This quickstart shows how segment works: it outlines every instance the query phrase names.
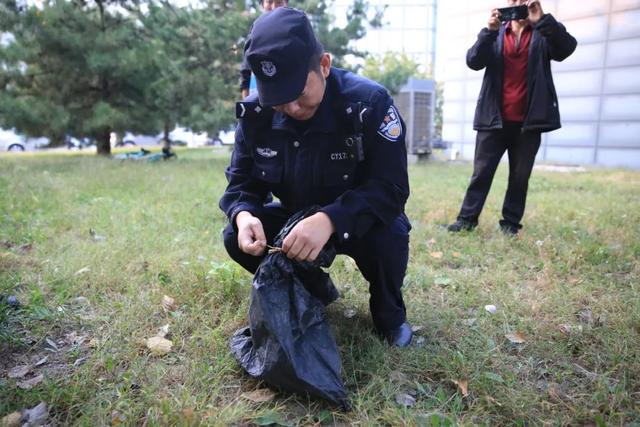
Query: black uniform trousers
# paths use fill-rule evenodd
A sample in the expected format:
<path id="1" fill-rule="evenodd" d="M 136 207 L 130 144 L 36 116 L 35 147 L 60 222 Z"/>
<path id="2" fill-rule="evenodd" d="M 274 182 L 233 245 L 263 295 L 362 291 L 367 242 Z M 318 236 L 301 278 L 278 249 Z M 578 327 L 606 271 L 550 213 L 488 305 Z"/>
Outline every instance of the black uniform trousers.
<path id="1" fill-rule="evenodd" d="M 462 204 L 458 219 L 477 224 L 479 216 L 482 210 L 491 186 L 496 171 L 503 154 L 507 150 L 509 161 L 509 172 L 508 185 L 504 200 L 502 211 L 503 218 L 499 223 L 519 229 L 523 226 L 520 223 L 524 213 L 529 180 L 541 139 L 539 131 L 522 131 L 521 122 L 505 122 L 502 129 L 477 132 L 473 174 Z"/>
<path id="2" fill-rule="evenodd" d="M 365 279 L 369 282 L 370 308 L 375 327 L 382 332 L 396 328 L 406 320 L 406 311 L 401 290 L 408 261 L 410 225 L 407 216 L 403 213 L 389 225 L 376 224 L 361 238 L 352 237 L 342 243 L 337 243 L 337 239 L 334 240 L 337 253 L 347 255 L 354 259 Z M 256 215 L 262 222 L 268 244 L 272 246 L 274 238 L 286 222 L 291 214 L 283 209 L 276 202 L 265 206 Z M 224 245 L 231 258 L 251 273 L 255 273 L 263 257 L 255 257 L 241 251 L 238 245 L 237 230 L 229 223 L 223 231 Z"/>

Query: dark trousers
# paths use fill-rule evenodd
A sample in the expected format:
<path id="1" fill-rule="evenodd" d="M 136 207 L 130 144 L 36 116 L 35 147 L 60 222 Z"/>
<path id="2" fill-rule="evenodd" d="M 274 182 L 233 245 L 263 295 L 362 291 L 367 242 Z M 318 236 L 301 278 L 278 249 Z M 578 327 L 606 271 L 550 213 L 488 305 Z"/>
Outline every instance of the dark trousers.
<path id="1" fill-rule="evenodd" d="M 522 228 L 520 222 L 524 213 L 529 180 L 537 152 L 540 145 L 540 132 L 522 131 L 521 123 L 505 122 L 503 129 L 477 132 L 473 174 L 464 198 L 458 218 L 476 224 L 487 197 L 497 168 L 503 154 L 507 150 L 509 161 L 509 171 L 508 186 L 503 205 L 502 213 L 503 217 L 499 224 Z"/>
<path id="2" fill-rule="evenodd" d="M 369 282 L 370 308 L 374 324 L 378 330 L 385 331 L 398 327 L 406 320 L 406 311 L 401 290 L 408 261 L 410 223 L 403 213 L 389 225 L 376 224 L 361 238 L 353 237 L 341 244 L 336 243 L 337 253 L 347 255 L 354 259 L 365 279 Z M 236 231 L 230 223 L 223 231 L 224 245 L 231 258 L 251 273 L 255 273 L 263 257 L 254 257 L 239 250 Z M 273 246 L 273 239 L 291 215 L 275 204 L 265 206 L 257 216 L 262 222 L 268 244 Z"/>

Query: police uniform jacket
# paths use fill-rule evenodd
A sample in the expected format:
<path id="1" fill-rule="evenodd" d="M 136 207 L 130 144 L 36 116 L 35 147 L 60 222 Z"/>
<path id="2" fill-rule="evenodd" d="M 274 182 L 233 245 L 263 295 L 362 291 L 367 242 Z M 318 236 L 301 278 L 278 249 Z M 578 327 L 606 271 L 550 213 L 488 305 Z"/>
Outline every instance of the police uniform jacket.
<path id="1" fill-rule="evenodd" d="M 402 213 L 409 194 L 404 124 L 386 90 L 378 84 L 347 71 L 331 67 L 323 99 L 313 118 L 303 125 L 284 114 L 258 104 L 256 94 L 237 104 L 237 115 L 239 119 L 231 162 L 226 171 L 228 186 L 219 204 L 235 228 L 235 216 L 241 211 L 249 211 L 256 216 L 271 193 L 279 199 L 283 207 L 292 213 L 316 204 L 332 219 L 339 241 L 362 236 L 376 223 L 389 224 Z"/>
<path id="2" fill-rule="evenodd" d="M 562 61 L 573 53 L 577 45 L 576 39 L 567 32 L 564 26 L 549 14 L 545 14 L 534 27 L 528 53 L 527 74 L 527 110 L 522 126 L 523 130 L 530 130 L 544 132 L 555 130 L 561 127 L 557 95 L 552 76 L 550 60 Z M 499 31 L 492 31 L 486 28 L 481 30 L 475 44 L 468 50 L 466 60 L 469 67 L 474 70 L 486 69 L 477 103 L 473 125 L 475 130 L 486 130 L 499 129 L 503 127 L 502 114 L 502 89 L 504 72 L 503 45 L 505 25 L 501 25 Z"/>

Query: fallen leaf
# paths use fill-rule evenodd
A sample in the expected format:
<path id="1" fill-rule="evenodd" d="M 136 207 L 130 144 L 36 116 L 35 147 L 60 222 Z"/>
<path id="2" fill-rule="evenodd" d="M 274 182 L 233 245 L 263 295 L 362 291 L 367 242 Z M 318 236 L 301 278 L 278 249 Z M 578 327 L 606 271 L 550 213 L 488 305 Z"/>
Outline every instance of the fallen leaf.
<path id="1" fill-rule="evenodd" d="M 452 279 L 448 277 L 437 277 L 436 279 L 435 277 L 434 283 L 438 286 L 445 287 L 451 284 L 452 283 Z"/>
<path id="2" fill-rule="evenodd" d="M 576 363 L 573 363 L 574 368 L 575 372 L 583 375 L 591 381 L 596 381 L 599 375 L 596 373 L 590 371 L 580 365 Z"/>
<path id="3" fill-rule="evenodd" d="M 165 338 L 170 332 L 170 326 L 171 325 L 167 324 L 161 327 L 160 327 L 156 336 L 161 338 Z"/>
<path id="4" fill-rule="evenodd" d="M 526 342 L 526 340 L 522 332 L 516 331 L 517 332 L 506 334 L 505 335 L 505 336 L 511 343 L 516 344 L 521 344 Z"/>
<path id="5" fill-rule="evenodd" d="M 346 309 L 343 313 L 344 317 L 348 319 L 352 318 L 357 314 L 356 310 L 352 309 Z"/>
<path id="6" fill-rule="evenodd" d="M 253 402 L 258 403 L 271 402 L 275 397 L 275 393 L 269 389 L 263 388 L 264 389 L 259 389 L 249 392 L 243 393 L 241 396 Z"/>
<path id="7" fill-rule="evenodd" d="M 0 421 L 0 426 L 5 427 L 21 427 L 22 415 L 20 412 L 13 412 L 3 417 Z"/>
<path id="8" fill-rule="evenodd" d="M 566 323 L 564 324 L 559 325 L 559 329 L 561 333 L 567 336 L 572 335 L 578 335 L 582 333 L 583 329 L 582 325 L 574 325 Z"/>
<path id="9" fill-rule="evenodd" d="M 83 362 L 87 360 L 87 357 L 83 357 L 75 360 L 73 364 L 73 367 L 76 368 L 82 364 Z"/>
<path id="10" fill-rule="evenodd" d="M 416 333 L 424 329 L 424 327 L 420 325 L 413 325 L 412 328 L 412 332 L 415 333 Z"/>
<path id="11" fill-rule="evenodd" d="M 582 309 L 577 312 L 576 315 L 579 320 L 583 323 L 590 325 L 594 324 L 594 318 L 592 310 L 588 308 L 584 309 Z"/>
<path id="12" fill-rule="evenodd" d="M 396 370 L 389 373 L 389 380 L 393 382 L 400 383 L 405 383 L 409 382 L 407 375 L 399 371 Z"/>
<path id="13" fill-rule="evenodd" d="M 161 304 L 164 312 L 167 313 L 171 312 L 176 310 L 176 306 L 174 298 L 170 297 L 171 296 L 164 295 L 162 298 Z"/>
<path id="14" fill-rule="evenodd" d="M 151 337 L 146 340 L 146 345 L 154 356 L 161 356 L 166 354 L 170 352 L 173 345 L 172 341 L 159 337 Z"/>
<path id="15" fill-rule="evenodd" d="M 459 252 L 453 252 L 452 255 L 453 257 L 457 258 L 461 257 L 461 253 Z"/>
<path id="16" fill-rule="evenodd" d="M 85 297 L 83 296 L 79 296 L 81 297 L 74 298 L 72 301 L 73 304 L 81 306 L 85 306 L 90 305 L 90 304 L 89 300 Z"/>
<path id="17" fill-rule="evenodd" d="M 48 356 L 46 356 L 36 362 L 34 365 L 36 367 L 40 366 L 44 364 L 48 361 Z"/>
<path id="18" fill-rule="evenodd" d="M 81 275 L 90 271 L 90 268 L 88 267 L 84 267 L 77 271 L 76 271 L 74 275 L 79 276 L 77 275 Z"/>
<path id="19" fill-rule="evenodd" d="M 22 415 L 24 423 L 23 426 L 27 426 L 32 427 L 41 426 L 47 423 L 49 415 L 47 406 L 45 402 L 40 402 L 38 405 L 30 409 L 24 410 Z"/>
<path id="20" fill-rule="evenodd" d="M 117 411 L 113 410 L 111 414 L 111 425 L 114 426 L 118 426 L 126 422 L 126 416 Z"/>
<path id="21" fill-rule="evenodd" d="M 47 344 L 52 347 L 55 351 L 59 351 L 59 349 L 56 343 L 55 342 L 48 338 L 45 339 L 45 340 Z"/>
<path id="22" fill-rule="evenodd" d="M 437 243 L 436 239 L 432 238 L 428 241 L 426 242 L 430 245 L 434 245 L 433 244 Z"/>
<path id="23" fill-rule="evenodd" d="M 17 386 L 22 389 L 27 390 L 29 390 L 43 381 L 44 377 L 41 373 L 35 377 L 28 380 L 17 382 Z"/>
<path id="24" fill-rule="evenodd" d="M 26 375 L 31 371 L 31 366 L 29 365 L 24 365 L 22 366 L 17 366 L 13 368 L 8 371 L 8 378 L 13 379 L 23 378 Z"/>
<path id="25" fill-rule="evenodd" d="M 97 338 L 92 338 L 89 342 L 88 344 L 90 348 L 96 348 L 101 344 L 101 340 Z"/>
<path id="26" fill-rule="evenodd" d="M 421 347 L 425 345 L 426 341 L 426 338 L 422 336 L 417 336 L 413 341 L 413 345 L 417 347 Z"/>
<path id="27" fill-rule="evenodd" d="M 416 399 L 412 396 L 408 394 L 404 393 L 399 393 L 395 395 L 395 402 L 401 406 L 407 407 L 411 407 L 415 405 L 416 403 Z"/>
<path id="28" fill-rule="evenodd" d="M 443 252 L 439 251 L 435 252 L 431 252 L 430 255 L 430 256 L 437 259 L 441 259 L 443 256 Z"/>
<path id="29" fill-rule="evenodd" d="M 489 312 L 489 313 L 493 314 L 497 312 L 497 307 L 494 305 L 485 305 L 484 307 L 485 311 Z"/>
<path id="30" fill-rule="evenodd" d="M 458 380 L 453 380 L 453 383 L 456 384 L 460 392 L 463 397 L 468 397 L 468 380 L 464 379 L 460 379 Z"/>
<path id="31" fill-rule="evenodd" d="M 89 233 L 92 238 L 93 241 L 96 242 L 106 241 L 106 236 L 103 236 L 98 234 L 91 228 L 90 227 Z"/>
<path id="32" fill-rule="evenodd" d="M 189 419 L 193 418 L 194 412 L 194 408 L 183 408 L 181 411 L 182 415 L 187 419 L 189 420 Z"/>

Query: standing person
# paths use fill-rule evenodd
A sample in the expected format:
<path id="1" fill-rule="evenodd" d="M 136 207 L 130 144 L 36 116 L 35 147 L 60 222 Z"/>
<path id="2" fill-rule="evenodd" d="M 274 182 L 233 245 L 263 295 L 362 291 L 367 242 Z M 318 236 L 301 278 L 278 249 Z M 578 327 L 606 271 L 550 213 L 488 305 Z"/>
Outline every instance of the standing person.
<path id="1" fill-rule="evenodd" d="M 544 14 L 539 1 L 509 0 L 510 6 L 527 4 L 529 18 L 501 23 L 498 9 L 492 9 L 487 28 L 480 30 L 477 41 L 467 52 L 467 65 L 474 70 L 486 69 L 475 113 L 474 128 L 477 132 L 473 174 L 456 221 L 446 228 L 452 232 L 474 229 L 477 225 L 497 167 L 502 156 L 506 150 L 509 158 L 509 180 L 502 211 L 503 219 L 499 222 L 501 230 L 507 234 L 516 235 L 522 226 L 520 222 L 524 213 L 529 179 L 540 143 L 541 133 L 561 128 L 557 97 L 551 73 L 550 60 L 562 61 L 573 53 L 578 43 L 552 15 Z"/>
<path id="2" fill-rule="evenodd" d="M 240 87 L 241 95 L 242 99 L 246 98 L 249 94 L 251 82 L 251 78 L 252 72 L 243 54 L 243 60 L 241 65 L 240 74 Z M 288 6 L 288 0 L 261 0 L 261 6 L 264 13 L 269 12 L 277 8 L 281 7 Z"/>
<path id="3" fill-rule="evenodd" d="M 404 125 L 389 94 L 381 85 L 344 70 L 331 67 L 331 58 L 316 39 L 308 19 L 301 10 L 280 8 L 257 18 L 244 54 L 257 80 L 258 94 L 251 95 L 237 106 L 239 122 L 231 163 L 226 172 L 228 185 L 219 205 L 231 221 L 223 233 L 225 247 L 232 258 L 250 272 L 255 272 L 273 238 L 292 214 L 315 204 L 321 207 L 319 212 L 299 222 L 284 239 L 282 250 L 291 260 L 312 262 L 330 238 L 338 252 L 352 257 L 369 285 L 371 312 L 376 329 L 393 345 L 403 347 L 409 345 L 413 333 L 407 319 L 401 289 L 408 261 L 410 224 L 403 210 L 409 193 Z M 267 203 L 270 192 L 280 200 L 275 203 Z"/>

